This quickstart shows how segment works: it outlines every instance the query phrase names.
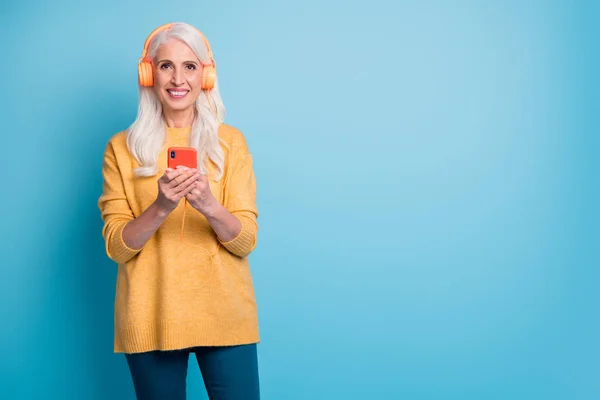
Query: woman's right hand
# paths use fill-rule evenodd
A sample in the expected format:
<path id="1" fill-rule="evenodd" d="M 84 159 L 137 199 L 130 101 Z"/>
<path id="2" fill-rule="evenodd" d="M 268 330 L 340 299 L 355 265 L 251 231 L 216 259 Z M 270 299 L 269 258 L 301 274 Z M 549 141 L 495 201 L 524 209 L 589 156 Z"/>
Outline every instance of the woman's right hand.
<path id="1" fill-rule="evenodd" d="M 163 175 L 158 180 L 158 193 L 156 203 L 163 212 L 169 213 L 175 209 L 180 201 L 187 194 L 195 187 L 194 183 L 200 178 L 200 172 L 196 169 L 191 169 L 184 167 L 179 167 L 175 169 L 167 169 Z"/>
<path id="2" fill-rule="evenodd" d="M 180 167 L 174 170 L 169 168 L 158 180 L 158 194 L 154 203 L 143 211 L 140 215 L 128 222 L 123 229 L 122 234 L 123 240 L 128 247 L 135 249 L 141 249 L 162 224 L 167 216 L 176 208 L 180 200 L 196 186 L 195 183 L 200 177 L 199 170 Z"/>

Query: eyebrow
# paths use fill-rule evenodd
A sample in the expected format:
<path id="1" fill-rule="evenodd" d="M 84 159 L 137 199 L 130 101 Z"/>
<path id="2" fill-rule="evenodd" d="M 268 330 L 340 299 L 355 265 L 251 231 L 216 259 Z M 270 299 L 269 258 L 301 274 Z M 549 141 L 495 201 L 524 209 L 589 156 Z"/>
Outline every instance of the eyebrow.
<path id="1" fill-rule="evenodd" d="M 189 60 L 183 62 L 184 64 L 189 63 L 193 64 L 198 65 L 197 61 Z M 171 62 L 173 61 L 166 59 L 162 59 L 164 60 L 160 60 L 156 63 L 159 64 L 165 62 Z"/>

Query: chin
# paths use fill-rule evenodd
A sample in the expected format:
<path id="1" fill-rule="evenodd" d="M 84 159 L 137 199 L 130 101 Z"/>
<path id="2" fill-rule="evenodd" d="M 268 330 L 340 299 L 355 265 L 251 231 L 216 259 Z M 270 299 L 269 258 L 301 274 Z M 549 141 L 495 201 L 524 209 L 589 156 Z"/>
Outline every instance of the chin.
<path id="1" fill-rule="evenodd" d="M 195 102 L 195 99 L 188 99 L 174 100 L 170 98 L 163 98 L 163 106 L 165 106 L 169 109 L 173 111 L 181 111 L 189 109 L 189 108 L 194 106 Z"/>
<path id="2" fill-rule="evenodd" d="M 169 102 L 167 103 L 167 107 L 169 110 L 176 111 L 184 111 L 189 109 L 193 107 L 194 105 L 193 103 L 189 104 L 184 104 L 186 105 L 180 104 L 173 104 Z"/>

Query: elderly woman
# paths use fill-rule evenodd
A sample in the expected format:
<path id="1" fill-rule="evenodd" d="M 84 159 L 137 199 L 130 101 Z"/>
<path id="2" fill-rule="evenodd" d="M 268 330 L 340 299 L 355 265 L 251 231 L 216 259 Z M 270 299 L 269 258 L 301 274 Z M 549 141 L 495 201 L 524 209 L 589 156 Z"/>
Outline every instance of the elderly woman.
<path id="1" fill-rule="evenodd" d="M 257 227 L 256 187 L 251 155 L 243 134 L 233 127 L 222 123 L 224 108 L 218 89 L 215 62 L 208 42 L 198 30 L 183 22 L 159 26 L 146 40 L 138 68 L 140 92 L 137 118 L 129 128 L 112 136 L 105 149 L 103 164 L 103 191 L 97 203 L 104 223 L 102 232 L 108 256 L 118 264 L 114 322 L 114 352 L 125 354 L 138 399 L 185 399 L 189 353 L 195 353 L 209 398 L 215 400 L 260 399 L 256 345 L 259 341 L 257 309 L 248 256 L 256 247 Z M 167 150 L 175 147 L 185 154 L 195 154 L 194 165 L 176 165 L 175 153 Z"/>

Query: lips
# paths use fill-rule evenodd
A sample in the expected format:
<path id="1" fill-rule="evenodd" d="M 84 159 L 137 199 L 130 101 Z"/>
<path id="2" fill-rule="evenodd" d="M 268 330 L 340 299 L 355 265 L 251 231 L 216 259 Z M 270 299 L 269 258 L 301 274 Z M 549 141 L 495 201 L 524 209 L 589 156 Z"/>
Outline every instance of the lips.
<path id="1" fill-rule="evenodd" d="M 180 99 L 184 97 L 188 94 L 189 91 L 184 89 L 167 89 L 167 91 L 172 98 L 176 99 Z"/>

